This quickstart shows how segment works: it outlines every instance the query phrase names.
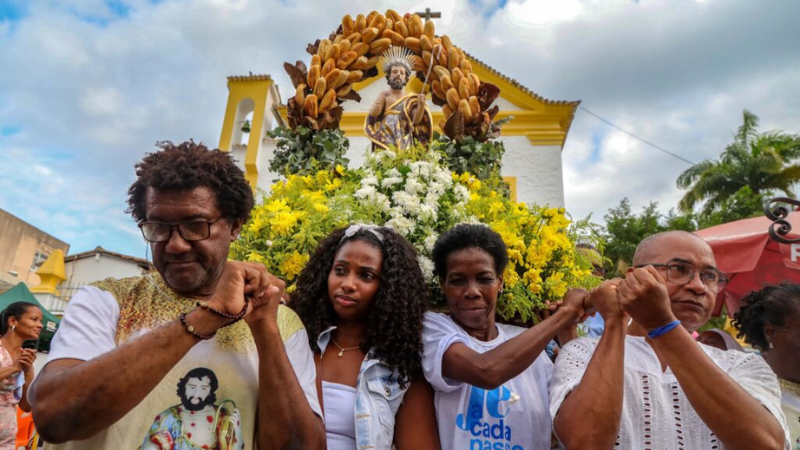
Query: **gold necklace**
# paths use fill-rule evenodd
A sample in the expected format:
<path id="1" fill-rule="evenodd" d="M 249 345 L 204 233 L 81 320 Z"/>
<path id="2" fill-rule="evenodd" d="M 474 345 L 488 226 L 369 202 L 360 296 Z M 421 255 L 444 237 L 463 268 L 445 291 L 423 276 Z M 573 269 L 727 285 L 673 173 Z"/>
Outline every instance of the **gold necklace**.
<path id="1" fill-rule="evenodd" d="M 339 348 L 340 352 L 338 354 L 339 359 L 343 356 L 344 352 L 352 350 L 359 349 L 361 345 L 348 348 L 344 348 L 339 345 L 331 335 L 331 340 L 337 348 Z"/>

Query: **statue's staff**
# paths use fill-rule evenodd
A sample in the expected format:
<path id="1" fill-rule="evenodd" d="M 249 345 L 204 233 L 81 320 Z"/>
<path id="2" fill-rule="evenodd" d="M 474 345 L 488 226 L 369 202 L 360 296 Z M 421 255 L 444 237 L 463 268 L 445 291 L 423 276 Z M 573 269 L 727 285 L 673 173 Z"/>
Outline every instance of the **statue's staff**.
<path id="1" fill-rule="evenodd" d="M 431 57 L 429 63 L 429 68 L 426 75 L 422 88 L 420 92 L 424 95 L 425 93 L 425 88 L 428 82 L 429 76 L 433 67 L 433 63 L 434 59 L 438 60 L 439 55 L 441 52 L 442 46 L 438 44 L 435 50 L 436 52 L 435 56 L 432 51 Z"/>

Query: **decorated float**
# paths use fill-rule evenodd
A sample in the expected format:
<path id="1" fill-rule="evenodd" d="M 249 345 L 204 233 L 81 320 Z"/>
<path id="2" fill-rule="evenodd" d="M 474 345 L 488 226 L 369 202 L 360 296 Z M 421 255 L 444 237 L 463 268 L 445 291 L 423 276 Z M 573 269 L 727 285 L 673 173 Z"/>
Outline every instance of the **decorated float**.
<path id="1" fill-rule="evenodd" d="M 419 262 L 431 289 L 433 306 L 441 305 L 441 295 L 429 253 L 439 235 L 459 223 L 483 223 L 500 233 L 509 249 L 510 263 L 504 274 L 505 288 L 498 304 L 498 315 L 505 320 L 535 321 L 545 301 L 561 298 L 569 287 L 590 287 L 600 281 L 591 275 L 591 265 L 574 246 L 577 240 L 591 239 L 588 222 L 573 223 L 563 209 L 517 202 L 510 198 L 508 187 L 500 175 L 505 148 L 498 138 L 510 116 L 496 121 L 499 108 L 494 103 L 501 89 L 479 78 L 467 54 L 444 35 L 437 35 L 434 23 L 415 14 L 401 15 L 390 9 L 384 14 L 374 11 L 367 15 L 345 16 L 334 33 L 307 46 L 309 61 L 283 65 L 294 87 L 294 95 L 286 103 L 286 125 L 267 132 L 277 145 L 269 168 L 280 177 L 263 196 L 238 241 L 232 246 L 232 258 L 264 262 L 270 271 L 286 280 L 289 292 L 317 243 L 332 231 L 355 221 L 392 227 L 411 241 L 419 252 Z M 372 144 L 367 153 L 361 168 L 348 168 L 349 141 L 340 127 L 345 102 L 362 102 L 356 88 L 363 80 L 385 75 L 389 88 L 372 101 L 363 127 Z M 413 75 L 423 83 L 419 93 L 407 93 L 404 88 Z M 442 119 L 433 125 L 428 102 L 441 107 Z"/>

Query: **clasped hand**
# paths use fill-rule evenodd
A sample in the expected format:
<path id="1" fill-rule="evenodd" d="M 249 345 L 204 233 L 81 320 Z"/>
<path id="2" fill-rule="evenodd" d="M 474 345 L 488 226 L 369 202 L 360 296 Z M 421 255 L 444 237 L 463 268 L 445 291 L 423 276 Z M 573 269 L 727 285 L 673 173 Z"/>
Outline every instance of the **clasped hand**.
<path id="1" fill-rule="evenodd" d="M 285 283 L 268 272 L 262 263 L 247 262 L 227 261 L 216 287 L 215 293 L 209 301 L 209 306 L 233 315 L 237 314 L 245 307 L 246 297 L 249 304 L 244 320 L 249 323 L 265 319 L 276 319 L 279 304 L 285 288 Z"/>
<path id="2" fill-rule="evenodd" d="M 664 280 L 655 268 L 650 266 L 630 270 L 623 279 L 608 280 L 592 290 L 590 296 L 591 303 L 596 306 L 604 320 L 624 319 L 628 316 L 645 329 L 649 331 L 676 320 L 671 308 L 671 302 Z"/>
<path id="3" fill-rule="evenodd" d="M 14 363 L 18 368 L 26 373 L 30 372 L 33 368 L 33 363 L 37 357 L 37 353 L 35 349 L 22 348 L 20 355 Z"/>

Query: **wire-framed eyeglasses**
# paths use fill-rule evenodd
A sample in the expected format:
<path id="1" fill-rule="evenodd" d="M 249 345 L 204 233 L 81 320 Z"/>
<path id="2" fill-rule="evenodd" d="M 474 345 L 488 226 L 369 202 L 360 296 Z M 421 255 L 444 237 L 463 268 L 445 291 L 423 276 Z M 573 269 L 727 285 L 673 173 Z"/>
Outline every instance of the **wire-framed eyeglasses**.
<path id="1" fill-rule="evenodd" d="M 701 282 L 711 292 L 718 293 L 723 290 L 729 280 L 723 273 L 715 269 L 707 269 L 699 271 L 692 265 L 688 263 L 679 261 L 669 261 L 671 262 L 660 264 L 656 263 L 637 265 L 636 268 L 640 268 L 649 265 L 657 269 L 663 269 L 666 273 L 667 280 L 678 285 L 684 285 L 690 282 L 694 278 L 695 273 L 699 273 Z"/>
<path id="2" fill-rule="evenodd" d="M 210 235 L 210 228 L 212 224 L 220 220 L 221 218 L 209 221 L 205 220 L 196 220 L 174 223 L 151 221 L 142 222 L 138 224 L 139 227 L 145 240 L 152 243 L 164 242 L 168 241 L 171 237 L 173 229 L 177 229 L 181 237 L 188 242 L 206 240 Z"/>

